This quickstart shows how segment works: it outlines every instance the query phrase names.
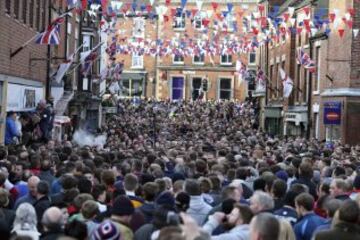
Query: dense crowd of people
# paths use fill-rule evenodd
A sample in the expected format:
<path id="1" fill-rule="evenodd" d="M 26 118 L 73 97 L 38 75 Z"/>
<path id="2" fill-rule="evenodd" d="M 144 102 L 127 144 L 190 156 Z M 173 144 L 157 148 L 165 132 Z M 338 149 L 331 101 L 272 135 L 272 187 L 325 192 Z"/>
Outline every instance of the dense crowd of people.
<path id="1" fill-rule="evenodd" d="M 360 239 L 360 147 L 344 145 L 338 142 L 328 143 L 296 137 L 281 138 L 267 134 L 259 127 L 257 103 L 253 101 L 241 102 L 168 102 L 144 101 L 135 103 L 122 99 L 118 104 L 118 113 L 108 118 L 101 131 L 107 135 L 106 145 L 102 146 L 80 146 L 72 141 L 56 142 L 48 139 L 24 144 L 15 142 L 0 148 L 0 232 L 2 239 L 20 239 L 169 240 L 207 240 L 211 239 L 232 240 L 305 240 Z"/>

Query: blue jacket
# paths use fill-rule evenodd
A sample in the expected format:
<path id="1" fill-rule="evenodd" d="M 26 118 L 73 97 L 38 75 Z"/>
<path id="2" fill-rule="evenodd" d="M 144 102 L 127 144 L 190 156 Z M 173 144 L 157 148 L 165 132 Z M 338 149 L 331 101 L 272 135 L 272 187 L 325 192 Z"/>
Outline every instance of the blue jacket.
<path id="1" fill-rule="evenodd" d="M 5 139 L 5 143 L 6 145 L 14 143 L 13 142 L 13 138 L 15 137 L 19 137 L 20 135 L 16 126 L 15 120 L 11 117 L 7 117 L 6 120 L 6 126 Z"/>
<path id="2" fill-rule="evenodd" d="M 297 240 L 311 240 L 312 238 L 313 233 L 316 229 L 317 227 L 326 223 L 326 219 L 323 218 L 319 216 L 314 213 L 310 213 L 300 218 L 298 221 L 294 226 L 294 230 L 295 234 Z"/>

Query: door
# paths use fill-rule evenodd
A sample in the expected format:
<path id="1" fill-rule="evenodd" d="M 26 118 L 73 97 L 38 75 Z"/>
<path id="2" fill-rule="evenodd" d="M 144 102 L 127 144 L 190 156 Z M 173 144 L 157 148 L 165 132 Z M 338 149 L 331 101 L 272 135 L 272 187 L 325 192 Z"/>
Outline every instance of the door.
<path id="1" fill-rule="evenodd" d="M 172 77 L 172 92 L 171 90 L 172 96 L 172 100 L 182 100 L 184 95 L 184 77 Z"/>
<path id="2" fill-rule="evenodd" d="M 201 84 L 202 78 L 193 78 L 192 81 L 192 100 L 197 100 L 199 97 L 199 91 L 201 87 Z"/>

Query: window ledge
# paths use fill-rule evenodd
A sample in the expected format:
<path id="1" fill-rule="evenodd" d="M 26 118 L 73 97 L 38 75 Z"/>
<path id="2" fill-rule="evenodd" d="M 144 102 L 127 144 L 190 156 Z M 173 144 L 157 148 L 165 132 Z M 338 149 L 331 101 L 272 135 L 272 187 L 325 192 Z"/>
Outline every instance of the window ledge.
<path id="1" fill-rule="evenodd" d="M 313 95 L 319 95 L 320 93 L 318 89 L 317 91 L 313 91 Z"/>
<path id="2" fill-rule="evenodd" d="M 173 62 L 174 65 L 184 65 L 184 62 Z"/>
<path id="3" fill-rule="evenodd" d="M 173 28 L 174 31 L 179 32 L 185 32 L 185 28 Z"/>
<path id="4" fill-rule="evenodd" d="M 206 64 L 203 62 L 193 62 L 194 65 L 198 65 L 202 66 Z"/>
<path id="5" fill-rule="evenodd" d="M 144 67 L 142 66 L 132 66 L 131 69 L 144 69 Z"/>
<path id="6" fill-rule="evenodd" d="M 232 66 L 234 64 L 230 63 L 220 63 L 221 66 Z"/>

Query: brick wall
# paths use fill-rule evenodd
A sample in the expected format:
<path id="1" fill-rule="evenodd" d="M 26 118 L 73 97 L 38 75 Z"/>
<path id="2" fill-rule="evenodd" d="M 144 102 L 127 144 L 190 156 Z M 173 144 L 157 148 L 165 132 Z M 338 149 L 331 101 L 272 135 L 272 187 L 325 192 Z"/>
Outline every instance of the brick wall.
<path id="1" fill-rule="evenodd" d="M 22 12 L 20 9 L 20 16 L 16 20 L 12 11 L 9 16 L 6 12 L 5 5 L 5 1 L 0 1 L 0 43 L 0 74 L 4 74 L 37 81 L 45 82 L 46 76 L 46 61 L 31 61 L 30 58 L 39 58 L 46 59 L 46 46 L 42 45 L 37 45 L 32 42 L 27 47 L 14 57 L 10 59 L 10 53 L 15 50 L 35 35 L 37 31 L 31 28 L 29 24 L 25 25 L 22 19 Z M 30 11 L 28 7 L 27 15 L 27 22 L 29 22 Z M 13 7 L 14 1 L 10 1 Z"/>

